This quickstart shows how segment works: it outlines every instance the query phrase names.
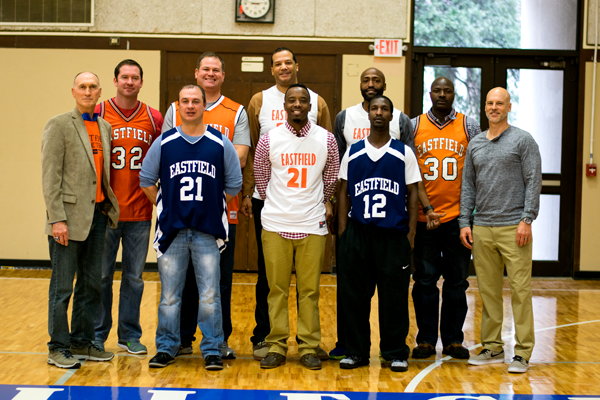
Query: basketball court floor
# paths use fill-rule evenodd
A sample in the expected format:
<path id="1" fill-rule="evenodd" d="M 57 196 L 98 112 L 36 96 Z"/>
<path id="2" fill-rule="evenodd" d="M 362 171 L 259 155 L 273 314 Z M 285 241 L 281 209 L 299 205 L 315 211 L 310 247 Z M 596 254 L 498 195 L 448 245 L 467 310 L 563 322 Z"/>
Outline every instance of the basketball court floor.
<path id="1" fill-rule="evenodd" d="M 142 305 L 142 342 L 148 346 L 149 355 L 133 356 L 117 347 L 116 326 L 111 332 L 105 348 L 116 353 L 112 361 L 103 363 L 86 361 L 79 370 L 63 370 L 47 364 L 47 300 L 50 271 L 0 269 L 0 399 L 23 400 L 101 399 L 154 400 L 236 399 L 341 400 L 381 400 L 474 399 L 555 400 L 600 399 L 600 281 L 575 281 L 568 279 L 533 279 L 533 292 L 536 344 L 527 374 L 508 374 L 507 367 L 512 358 L 513 334 L 510 294 L 506 282 L 504 291 L 505 319 L 503 334 L 507 363 L 476 367 L 467 365 L 466 360 L 455 360 L 441 354 L 441 343 L 437 343 L 438 355 L 425 360 L 409 359 L 409 371 L 396 374 L 379 360 L 377 300 L 373 298 L 371 365 L 353 370 L 341 370 L 336 360 L 325 361 L 320 371 L 309 371 L 300 366 L 295 337 L 296 306 L 295 290 L 290 291 L 291 338 L 287 364 L 272 370 L 262 370 L 252 356 L 252 346 L 249 340 L 254 324 L 254 290 L 255 274 L 235 274 L 232 301 L 233 333 L 228 344 L 237 351 L 237 360 L 226 360 L 223 371 L 206 371 L 196 341 L 193 355 L 177 357 L 175 363 L 163 369 L 148 369 L 148 362 L 156 351 L 154 340 L 160 291 L 158 273 L 144 273 L 146 283 Z M 323 347 L 329 351 L 334 347 L 336 339 L 336 276 L 322 274 L 320 303 Z M 481 306 L 476 279 L 471 277 L 468 292 L 469 311 L 464 327 L 466 345 L 474 355 L 480 351 L 479 337 Z M 410 300 L 411 328 L 406 342 L 412 349 L 416 332 L 413 306 Z M 115 278 L 114 293 L 117 300 L 120 282 L 118 273 Z M 112 313 L 117 318 L 116 302 Z"/>

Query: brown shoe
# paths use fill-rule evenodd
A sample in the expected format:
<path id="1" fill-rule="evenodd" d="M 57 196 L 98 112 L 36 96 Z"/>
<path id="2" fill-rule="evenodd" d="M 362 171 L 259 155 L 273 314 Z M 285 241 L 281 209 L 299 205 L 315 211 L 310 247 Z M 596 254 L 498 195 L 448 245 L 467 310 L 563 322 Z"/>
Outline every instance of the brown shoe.
<path id="1" fill-rule="evenodd" d="M 452 358 L 461 359 L 468 359 L 470 358 L 470 354 L 468 349 L 464 347 L 461 343 L 453 343 L 443 348 L 443 354 L 451 356 Z"/>
<path id="2" fill-rule="evenodd" d="M 273 352 L 269 352 L 265 358 L 260 361 L 260 367 L 264 369 L 270 369 L 275 368 L 286 363 L 286 357 L 278 353 Z"/>
<path id="3" fill-rule="evenodd" d="M 322 364 L 320 359 L 319 359 L 315 353 L 310 353 L 303 355 L 300 360 L 302 365 L 306 368 L 310 370 L 319 370 L 322 368 Z"/>
<path id="4" fill-rule="evenodd" d="M 412 353 L 412 357 L 416 359 L 422 359 L 431 357 L 431 356 L 436 354 L 436 352 L 435 348 L 432 344 L 426 343 L 420 343 L 414 348 Z"/>
<path id="5" fill-rule="evenodd" d="M 321 360 L 328 360 L 329 358 L 329 356 L 327 352 L 323 349 L 322 349 L 320 345 L 319 345 L 316 350 L 316 356 Z"/>

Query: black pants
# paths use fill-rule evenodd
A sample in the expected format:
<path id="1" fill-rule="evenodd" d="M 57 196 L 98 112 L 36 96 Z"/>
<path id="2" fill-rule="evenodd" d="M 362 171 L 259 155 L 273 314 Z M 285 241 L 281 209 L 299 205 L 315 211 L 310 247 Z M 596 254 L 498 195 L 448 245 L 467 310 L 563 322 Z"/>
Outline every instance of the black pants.
<path id="1" fill-rule="evenodd" d="M 258 199 L 252 198 L 252 209 L 255 228 L 257 247 L 257 252 L 258 276 L 255 291 L 256 302 L 255 315 L 255 320 L 256 324 L 250 341 L 255 345 L 264 341 L 266 337 L 270 332 L 270 325 L 268 311 L 268 304 L 267 299 L 269 292 L 269 287 L 266 274 L 264 258 L 261 239 L 262 231 L 261 213 L 264 206 L 264 201 Z"/>
<path id="2" fill-rule="evenodd" d="M 236 224 L 229 224 L 229 238 L 226 249 L 221 253 L 220 264 L 220 292 L 222 315 L 224 338 L 226 342 L 232 333 L 231 308 L 231 298 L 235 248 Z M 195 339 L 195 334 L 198 327 L 198 321 L 199 297 L 194 268 L 190 258 L 190 261 L 186 274 L 186 282 L 183 291 L 180 318 L 180 330 L 181 344 L 184 346 L 190 346 Z"/>
<path id="3" fill-rule="evenodd" d="M 341 300 L 344 304 L 345 326 L 345 356 L 358 356 L 369 359 L 371 341 L 370 323 L 371 299 L 375 285 L 378 289 L 380 336 L 380 348 L 382 356 L 385 360 L 408 360 L 409 347 L 405 344 L 409 329 L 408 297 L 410 277 L 410 262 L 411 252 L 410 245 L 405 233 L 366 225 L 349 220 L 347 228 L 341 236 L 338 257 L 340 265 L 338 276 Z"/>

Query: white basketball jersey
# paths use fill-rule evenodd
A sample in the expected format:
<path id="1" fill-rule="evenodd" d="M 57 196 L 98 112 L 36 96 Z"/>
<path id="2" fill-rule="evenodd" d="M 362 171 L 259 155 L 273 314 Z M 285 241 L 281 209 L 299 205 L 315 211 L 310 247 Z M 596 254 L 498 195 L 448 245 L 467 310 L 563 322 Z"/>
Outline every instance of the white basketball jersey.
<path id="1" fill-rule="evenodd" d="M 267 187 L 265 204 L 261 214 L 262 223 L 264 230 L 272 232 L 287 232 L 326 235 L 328 231 L 325 219 L 323 172 L 327 159 L 327 143 L 328 131 L 312 123 L 310 133 L 304 137 L 297 137 L 283 126 L 277 127 L 269 132 L 270 148 L 270 160 L 272 164 L 271 178 Z"/>
<path id="2" fill-rule="evenodd" d="M 346 109 L 344 129 L 344 135 L 348 148 L 353 144 L 369 135 L 370 131 L 370 122 L 368 117 L 368 113 L 364 109 L 362 103 L 359 103 L 358 105 L 350 107 Z M 393 118 L 390 122 L 390 136 L 399 140 L 400 138 L 400 133 L 399 122 L 401 111 L 395 108 L 393 110 Z"/>
<path id="3" fill-rule="evenodd" d="M 284 100 L 285 94 L 279 91 L 276 85 L 263 91 L 263 100 L 259 115 L 259 123 L 260 129 L 259 138 L 273 129 L 284 124 L 287 119 L 287 114 L 284 108 Z M 318 108 L 318 95 L 309 89 L 311 106 L 311 110 L 308 115 L 309 120 L 313 125 L 317 126 Z M 253 197 L 257 199 L 261 199 L 256 188 L 255 189 Z"/>

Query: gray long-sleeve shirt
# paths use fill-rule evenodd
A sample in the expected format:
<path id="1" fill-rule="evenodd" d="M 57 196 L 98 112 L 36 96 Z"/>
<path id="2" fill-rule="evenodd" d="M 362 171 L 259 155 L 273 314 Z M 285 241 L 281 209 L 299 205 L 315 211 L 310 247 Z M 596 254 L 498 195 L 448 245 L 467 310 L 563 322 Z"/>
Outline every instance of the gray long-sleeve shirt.
<path id="1" fill-rule="evenodd" d="M 481 226 L 505 226 L 518 224 L 522 218 L 536 219 L 539 209 L 539 202 L 542 184 L 541 158 L 538 146 L 533 137 L 527 132 L 510 125 L 504 132 L 492 140 L 486 138 L 487 131 L 474 137 L 469 144 L 466 155 L 463 170 L 459 224 L 461 228 L 469 226 L 469 219 L 475 209 L 474 224 Z"/>

